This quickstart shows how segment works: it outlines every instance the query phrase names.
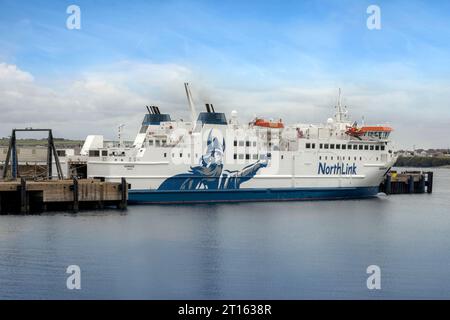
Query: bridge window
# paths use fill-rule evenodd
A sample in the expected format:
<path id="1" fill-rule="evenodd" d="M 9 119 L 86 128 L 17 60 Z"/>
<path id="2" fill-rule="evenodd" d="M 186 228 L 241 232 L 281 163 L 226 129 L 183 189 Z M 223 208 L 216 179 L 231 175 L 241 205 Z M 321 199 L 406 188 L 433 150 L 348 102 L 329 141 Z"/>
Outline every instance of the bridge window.
<path id="1" fill-rule="evenodd" d="M 359 145 L 359 150 L 363 150 L 364 145 L 363 147 L 363 145 Z"/>
<path id="2" fill-rule="evenodd" d="M 107 150 L 102 150 L 102 156 L 107 156 L 108 154 Z M 63 150 L 61 150 L 65 152 L 64 153 L 66 152 Z"/>
<path id="3" fill-rule="evenodd" d="M 381 147 L 377 145 L 376 147 L 375 145 L 375 150 L 377 150 L 377 152 L 380 148 Z"/>
<path id="4" fill-rule="evenodd" d="M 236 148 L 237 144 L 237 141 L 235 139 L 234 141 L 234 145 Z"/>
<path id="5" fill-rule="evenodd" d="M 250 145 L 250 141 L 246 141 L 246 146 L 249 147 Z"/>
<path id="6" fill-rule="evenodd" d="M 243 154 L 239 154 L 239 159 L 244 159 L 244 155 Z"/>
<path id="7" fill-rule="evenodd" d="M 100 151 L 98 150 L 89 150 L 89 157 L 99 157 L 100 155 Z"/>
<path id="8" fill-rule="evenodd" d="M 248 154 L 246 154 L 245 157 L 246 160 L 249 160 L 250 159 L 250 155 Z"/>
<path id="9" fill-rule="evenodd" d="M 353 150 L 357 150 L 358 149 L 358 145 L 353 145 Z"/>
<path id="10" fill-rule="evenodd" d="M 385 150 L 385 146 L 381 146 L 381 150 L 384 151 Z"/>
<path id="11" fill-rule="evenodd" d="M 328 143 L 327 145 L 326 143 L 324 146 L 324 149 L 328 149 L 329 147 Z"/>
<path id="12" fill-rule="evenodd" d="M 312 143 L 312 149 L 315 149 L 316 146 L 315 143 Z"/>
<path id="13" fill-rule="evenodd" d="M 167 157 L 167 153 L 164 153 L 163 157 L 164 156 L 165 159 Z"/>
<path id="14" fill-rule="evenodd" d="M 367 145 L 365 145 L 364 148 L 364 150 L 369 150 L 369 146 Z"/>
<path id="15" fill-rule="evenodd" d="M 237 158 L 237 154 L 234 154 L 233 157 L 234 160 L 238 159 Z"/>
<path id="16" fill-rule="evenodd" d="M 334 149 L 335 147 L 335 145 L 334 144 L 330 144 L 330 149 Z"/>
<path id="17" fill-rule="evenodd" d="M 340 149 L 341 147 L 341 145 L 340 144 L 336 144 L 336 149 Z"/>
<path id="18" fill-rule="evenodd" d="M 320 144 L 319 147 L 321 149 L 323 149 L 323 144 Z"/>
<path id="19" fill-rule="evenodd" d="M 311 144 L 310 143 L 306 143 L 306 148 L 309 149 L 311 148 Z"/>
<path id="20" fill-rule="evenodd" d="M 370 150 L 374 150 L 374 146 L 372 144 L 370 147 Z"/>

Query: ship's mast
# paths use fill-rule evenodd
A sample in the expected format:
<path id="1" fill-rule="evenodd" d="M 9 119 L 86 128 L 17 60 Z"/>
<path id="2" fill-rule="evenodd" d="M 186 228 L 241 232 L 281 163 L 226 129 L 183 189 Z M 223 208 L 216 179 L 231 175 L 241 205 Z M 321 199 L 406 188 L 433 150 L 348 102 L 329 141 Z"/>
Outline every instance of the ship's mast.
<path id="1" fill-rule="evenodd" d="M 345 106 L 343 107 L 341 103 L 341 88 L 339 88 L 339 91 L 337 104 L 336 109 L 337 107 L 337 111 L 335 116 L 336 122 L 340 123 L 344 121 L 345 120 L 347 115 L 347 111 Z"/>

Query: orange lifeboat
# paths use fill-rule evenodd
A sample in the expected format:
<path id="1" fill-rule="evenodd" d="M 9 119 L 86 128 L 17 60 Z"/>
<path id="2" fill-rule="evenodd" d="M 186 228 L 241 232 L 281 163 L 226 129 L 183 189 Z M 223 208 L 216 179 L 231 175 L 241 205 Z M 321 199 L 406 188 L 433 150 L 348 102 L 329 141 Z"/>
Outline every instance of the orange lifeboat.
<path id="1" fill-rule="evenodd" d="M 355 137 L 359 137 L 363 135 L 364 135 L 365 132 L 361 129 L 356 127 L 357 126 L 353 126 L 349 127 L 348 125 L 346 132 L 344 132 L 348 135 Z"/>
<path id="2" fill-rule="evenodd" d="M 281 119 L 278 121 L 271 121 L 263 119 L 257 118 L 251 123 L 255 126 L 270 128 L 277 128 L 279 129 L 284 128 L 284 124 L 283 124 Z"/>

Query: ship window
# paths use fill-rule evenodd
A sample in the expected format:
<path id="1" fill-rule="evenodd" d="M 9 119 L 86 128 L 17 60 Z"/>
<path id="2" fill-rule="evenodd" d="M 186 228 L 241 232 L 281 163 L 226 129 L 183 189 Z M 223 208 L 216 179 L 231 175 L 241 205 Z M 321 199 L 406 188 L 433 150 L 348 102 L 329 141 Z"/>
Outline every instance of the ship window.
<path id="1" fill-rule="evenodd" d="M 379 150 L 380 148 L 378 147 L 381 147 L 377 145 L 376 147 L 375 145 L 375 150 Z"/>
<path id="2" fill-rule="evenodd" d="M 359 145 L 359 150 L 363 150 L 363 145 Z"/>
<path id="3" fill-rule="evenodd" d="M 362 161 L 362 157 L 360 157 L 360 161 Z"/>
<path id="4" fill-rule="evenodd" d="M 146 133 L 148 126 L 142 126 L 140 131 L 141 135 L 142 133 Z"/>
<path id="5" fill-rule="evenodd" d="M 323 159 L 321 158 L 323 157 L 319 156 L 319 160 Z"/>
<path id="6" fill-rule="evenodd" d="M 158 147 L 160 146 L 160 140 L 155 140 L 155 146 Z"/>
<path id="7" fill-rule="evenodd" d="M 243 154 L 239 154 L 239 159 L 244 159 L 244 155 Z"/>
<path id="8" fill-rule="evenodd" d="M 314 142 L 312 145 L 312 149 L 315 149 L 316 146 Z"/>
<path id="9" fill-rule="evenodd" d="M 166 140 L 161 140 L 161 145 L 165 145 L 166 144 Z"/>
<path id="10" fill-rule="evenodd" d="M 100 155 L 100 154 L 99 150 L 89 150 L 89 157 L 99 157 Z"/>
<path id="11" fill-rule="evenodd" d="M 188 158 L 190 158 L 190 153 L 188 153 Z"/>
<path id="12" fill-rule="evenodd" d="M 372 144 L 370 147 L 370 150 L 374 150 L 374 146 Z"/>
<path id="13" fill-rule="evenodd" d="M 385 146 L 381 146 L 381 150 L 384 151 L 385 150 Z"/>
<path id="14" fill-rule="evenodd" d="M 323 148 L 323 144 L 320 144 L 319 147 L 321 150 Z"/>
<path id="15" fill-rule="evenodd" d="M 367 145 L 365 145 L 364 148 L 364 150 L 369 150 L 369 146 Z"/>
<path id="16" fill-rule="evenodd" d="M 336 144 L 336 149 L 340 149 L 341 145 L 340 144 Z"/>
<path id="17" fill-rule="evenodd" d="M 175 157 L 173 152 L 172 154 L 172 158 L 174 158 Z"/>
<path id="18" fill-rule="evenodd" d="M 239 146 L 244 146 L 244 141 L 239 141 Z"/>
<path id="19" fill-rule="evenodd" d="M 353 145 L 353 150 L 357 150 L 358 146 L 357 145 Z"/>
<path id="20" fill-rule="evenodd" d="M 183 154 L 182 153 L 179 154 L 180 156 L 181 159 L 183 156 Z"/>
<path id="21" fill-rule="evenodd" d="M 257 154 L 253 154 L 253 159 L 256 160 L 258 159 L 258 155 Z"/>
<path id="22" fill-rule="evenodd" d="M 107 156 L 108 155 L 107 150 L 102 150 L 102 156 Z"/>
<path id="23" fill-rule="evenodd" d="M 234 160 L 238 159 L 237 158 L 237 154 L 234 154 L 233 157 Z"/>
<path id="24" fill-rule="evenodd" d="M 306 143 L 306 148 L 309 149 L 311 148 L 311 144 L 310 143 Z"/>
<path id="25" fill-rule="evenodd" d="M 281 159 L 284 159 L 284 157 L 285 156 L 281 155 Z"/>
<path id="26" fill-rule="evenodd" d="M 351 159 L 351 157 L 348 157 L 349 162 Z"/>
<path id="27" fill-rule="evenodd" d="M 234 146 L 237 146 L 237 142 L 238 141 L 234 140 Z"/>
<path id="28" fill-rule="evenodd" d="M 149 140 L 149 142 L 148 140 L 149 146 L 153 146 L 153 140 Z"/>
<path id="29" fill-rule="evenodd" d="M 325 149 L 328 149 L 329 147 L 328 143 L 327 145 L 326 143 L 324 146 Z"/>
<path id="30" fill-rule="evenodd" d="M 377 161 L 380 159 L 377 157 L 376 160 Z"/>
<path id="31" fill-rule="evenodd" d="M 168 157 L 167 156 L 167 153 L 164 153 L 164 158 Z"/>
<path id="32" fill-rule="evenodd" d="M 331 160 L 333 160 L 333 156 L 331 156 Z"/>
<path id="33" fill-rule="evenodd" d="M 341 148 L 343 150 L 347 149 L 346 148 L 346 145 L 344 143 Z"/>
<path id="34" fill-rule="evenodd" d="M 255 140 L 253 143 L 253 146 L 256 146 L 257 144 Z"/>
<path id="35" fill-rule="evenodd" d="M 330 149 L 334 149 L 335 147 L 335 145 L 334 144 L 330 144 Z"/>
<path id="36" fill-rule="evenodd" d="M 249 147 L 250 145 L 250 141 L 246 141 L 246 146 Z"/>
<path id="37" fill-rule="evenodd" d="M 325 156 L 325 160 L 327 160 L 327 156 Z"/>
<path id="38" fill-rule="evenodd" d="M 357 159 L 357 157 L 354 157 L 355 162 Z"/>
<path id="39" fill-rule="evenodd" d="M 246 160 L 249 160 L 250 159 L 250 155 L 248 154 L 246 154 L 245 157 Z"/>

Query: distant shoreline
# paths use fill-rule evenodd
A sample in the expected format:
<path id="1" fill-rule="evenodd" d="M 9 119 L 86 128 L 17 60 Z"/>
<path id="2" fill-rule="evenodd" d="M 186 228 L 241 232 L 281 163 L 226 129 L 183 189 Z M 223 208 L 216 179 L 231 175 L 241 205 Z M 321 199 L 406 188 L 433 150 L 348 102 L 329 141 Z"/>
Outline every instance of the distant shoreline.
<path id="1" fill-rule="evenodd" d="M 426 157 L 416 156 L 406 157 L 400 156 L 395 163 L 394 167 L 407 167 L 430 168 L 450 168 L 450 157 Z"/>

